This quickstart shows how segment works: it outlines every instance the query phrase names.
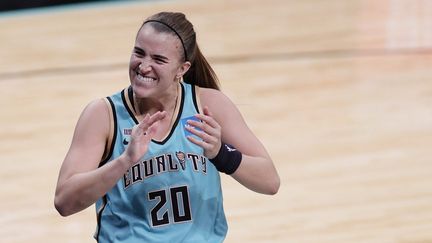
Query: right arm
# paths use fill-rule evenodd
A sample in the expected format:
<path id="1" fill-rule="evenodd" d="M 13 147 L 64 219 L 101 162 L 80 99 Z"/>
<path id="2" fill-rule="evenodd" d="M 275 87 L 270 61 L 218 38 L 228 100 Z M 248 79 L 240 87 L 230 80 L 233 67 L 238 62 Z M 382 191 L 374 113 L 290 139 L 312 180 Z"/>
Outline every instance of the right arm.
<path id="1" fill-rule="evenodd" d="M 147 115 L 141 123 L 133 128 L 130 144 L 122 155 L 101 167 L 98 167 L 105 149 L 109 134 L 110 124 L 109 111 L 104 100 L 100 99 L 92 102 L 84 109 L 76 125 L 71 145 L 60 170 L 55 195 L 54 203 L 57 210 L 62 216 L 67 216 L 83 210 L 94 203 L 111 189 L 130 167 L 138 161 L 147 151 L 149 141 L 154 133 L 157 122 L 165 116 L 165 112 L 158 112 L 151 116 Z"/>

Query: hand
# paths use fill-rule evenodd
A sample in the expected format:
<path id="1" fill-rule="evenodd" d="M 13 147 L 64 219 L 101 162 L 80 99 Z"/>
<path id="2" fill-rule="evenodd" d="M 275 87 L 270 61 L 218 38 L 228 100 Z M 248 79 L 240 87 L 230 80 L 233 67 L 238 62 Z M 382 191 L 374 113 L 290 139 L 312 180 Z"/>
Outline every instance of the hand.
<path id="1" fill-rule="evenodd" d="M 201 139 L 198 139 L 192 136 L 187 136 L 188 140 L 204 149 L 204 156 L 210 159 L 214 158 L 218 153 L 220 149 L 221 145 L 221 127 L 212 116 L 212 114 L 209 110 L 208 107 L 204 107 L 203 111 L 205 115 L 201 114 L 194 115 L 203 122 L 191 120 L 188 121 L 189 126 L 186 127 L 187 130 Z M 195 128 L 201 129 L 199 130 Z"/>
<path id="2" fill-rule="evenodd" d="M 148 145 L 155 133 L 160 120 L 164 119 L 166 115 L 165 111 L 159 111 L 151 116 L 148 113 L 141 122 L 133 127 L 130 138 L 131 138 L 129 144 L 124 153 L 125 159 L 132 165 L 138 162 L 141 157 L 144 156 L 148 149 Z"/>

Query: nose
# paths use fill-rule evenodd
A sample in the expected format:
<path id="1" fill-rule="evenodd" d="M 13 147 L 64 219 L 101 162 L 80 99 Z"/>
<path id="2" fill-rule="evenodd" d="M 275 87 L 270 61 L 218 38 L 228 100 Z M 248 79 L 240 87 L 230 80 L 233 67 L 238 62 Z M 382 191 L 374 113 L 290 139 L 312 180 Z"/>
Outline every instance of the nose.
<path id="1" fill-rule="evenodd" d="M 151 65 L 141 62 L 138 67 L 140 71 L 144 73 L 150 71 L 151 71 Z"/>

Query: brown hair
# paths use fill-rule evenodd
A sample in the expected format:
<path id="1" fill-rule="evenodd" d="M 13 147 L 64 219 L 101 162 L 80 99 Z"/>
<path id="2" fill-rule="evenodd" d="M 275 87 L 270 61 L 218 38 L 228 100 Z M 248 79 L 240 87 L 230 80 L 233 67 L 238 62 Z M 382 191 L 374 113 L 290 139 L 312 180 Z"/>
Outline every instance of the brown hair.
<path id="1" fill-rule="evenodd" d="M 150 24 L 156 31 L 164 33 L 170 33 L 179 37 L 182 43 L 184 52 L 182 50 L 182 58 L 191 63 L 191 66 L 184 76 L 184 82 L 206 88 L 210 88 L 219 90 L 219 82 L 216 74 L 206 59 L 201 52 L 196 41 L 196 34 L 191 23 L 188 21 L 183 13 L 169 12 L 160 12 L 146 19 L 141 27 L 145 24 Z"/>

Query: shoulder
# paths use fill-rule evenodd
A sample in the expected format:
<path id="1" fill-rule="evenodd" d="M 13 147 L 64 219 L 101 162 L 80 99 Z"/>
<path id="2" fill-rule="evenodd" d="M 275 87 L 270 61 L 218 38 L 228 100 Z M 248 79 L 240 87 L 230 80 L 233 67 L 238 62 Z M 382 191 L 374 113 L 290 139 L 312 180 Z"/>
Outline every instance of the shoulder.
<path id="1" fill-rule="evenodd" d="M 110 119 L 110 109 L 108 101 L 106 98 L 99 98 L 89 102 L 82 112 L 79 119 L 77 123 L 76 129 L 81 130 L 88 131 L 86 130 L 99 131 L 105 133 L 109 127 Z"/>
<path id="2" fill-rule="evenodd" d="M 198 91 L 197 93 L 201 102 L 202 106 L 211 106 L 223 103 L 227 102 L 228 103 L 232 103 L 230 99 L 223 92 L 219 90 L 209 88 L 205 88 L 197 87 Z"/>
<path id="3" fill-rule="evenodd" d="M 98 116 L 106 114 L 108 114 L 108 105 L 109 107 L 108 99 L 106 98 L 99 98 L 89 102 L 83 111 L 83 114 L 88 113 L 92 116 Z"/>
<path id="4" fill-rule="evenodd" d="M 219 90 L 207 88 L 198 88 L 200 92 L 197 92 L 197 96 L 200 98 L 201 108 L 206 107 L 212 112 L 214 116 L 219 122 L 228 118 L 227 114 L 228 115 L 239 115 L 238 109 L 228 96 Z"/>

